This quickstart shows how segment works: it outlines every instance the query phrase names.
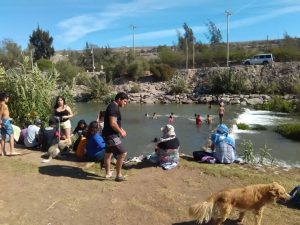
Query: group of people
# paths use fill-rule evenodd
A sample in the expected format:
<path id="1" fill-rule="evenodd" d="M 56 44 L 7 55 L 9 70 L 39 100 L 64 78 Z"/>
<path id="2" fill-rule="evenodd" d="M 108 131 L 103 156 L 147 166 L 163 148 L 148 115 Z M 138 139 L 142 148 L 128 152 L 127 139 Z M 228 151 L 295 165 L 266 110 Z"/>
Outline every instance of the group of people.
<path id="1" fill-rule="evenodd" d="M 80 120 L 72 133 L 70 118 L 74 117 L 71 108 L 66 104 L 65 99 L 61 96 L 56 97 L 53 113 L 46 128 L 40 119 L 36 119 L 34 123 L 25 128 L 20 131 L 19 143 L 23 143 L 27 148 L 34 148 L 41 147 L 42 151 L 47 151 L 50 147 L 62 141 L 68 146 L 71 146 L 73 137 L 78 137 L 73 146 L 73 149 L 78 157 L 82 157 L 85 155 L 90 159 L 102 162 L 105 167 L 105 178 L 111 178 L 112 174 L 110 168 L 112 157 L 116 157 L 116 172 L 115 181 L 121 181 L 125 180 L 121 170 L 124 161 L 127 154 L 127 151 L 122 144 L 122 138 L 126 137 L 127 133 L 121 126 L 122 119 L 120 109 L 126 105 L 128 101 L 128 95 L 123 92 L 119 92 L 114 99 L 107 107 L 105 111 L 101 111 L 97 116 L 96 120 L 87 125 L 84 120 Z M 179 140 L 176 135 L 174 126 L 172 125 L 174 121 L 174 112 L 168 118 L 168 124 L 161 128 L 162 136 L 158 141 L 154 154 L 151 155 L 150 160 L 157 163 L 165 169 L 170 169 L 176 167 L 179 161 L 179 151 L 180 145 Z M 10 147 L 10 154 L 17 154 L 14 150 L 14 134 L 7 104 L 9 97 L 6 93 L 0 93 L 0 100 L 1 133 L 2 137 L 0 153 L 6 155 L 5 146 L 5 141 L 9 139 Z M 200 115 L 195 115 L 196 120 L 196 124 L 202 123 Z M 212 120 L 210 115 L 207 115 L 206 123 L 211 123 Z M 220 106 L 219 115 L 225 112 Z M 156 118 L 156 113 L 153 113 L 153 119 Z M 217 138 L 220 143 L 221 138 Z"/>

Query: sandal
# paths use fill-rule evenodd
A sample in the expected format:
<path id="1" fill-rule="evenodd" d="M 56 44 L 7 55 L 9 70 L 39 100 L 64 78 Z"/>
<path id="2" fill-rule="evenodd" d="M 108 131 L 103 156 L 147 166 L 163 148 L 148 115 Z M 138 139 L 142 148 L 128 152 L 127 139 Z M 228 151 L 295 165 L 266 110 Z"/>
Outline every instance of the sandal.
<path id="1" fill-rule="evenodd" d="M 123 176 L 119 176 L 115 178 L 115 181 L 118 182 L 126 181 L 125 177 Z"/>

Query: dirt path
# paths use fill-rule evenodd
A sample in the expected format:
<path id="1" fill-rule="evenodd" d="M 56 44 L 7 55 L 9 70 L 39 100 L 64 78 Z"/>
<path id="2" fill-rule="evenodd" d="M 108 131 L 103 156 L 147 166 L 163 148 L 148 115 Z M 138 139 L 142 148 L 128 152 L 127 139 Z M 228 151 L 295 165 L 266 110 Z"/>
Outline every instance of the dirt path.
<path id="1" fill-rule="evenodd" d="M 202 201 L 212 193 L 226 187 L 242 186 L 240 182 L 225 178 L 208 175 L 198 168 L 181 165 L 177 168 L 170 171 L 164 171 L 160 168 L 150 167 L 146 164 L 140 167 L 127 169 L 124 173 L 128 176 L 126 182 L 118 183 L 112 180 L 103 179 L 104 171 L 100 171 L 98 165 L 87 168 L 89 164 L 70 161 L 54 160 L 47 164 L 40 163 L 42 153 L 24 150 L 24 156 L 0 157 L 0 189 L 0 225 L 8 224 L 15 225 L 56 225 L 109 224 L 128 225 L 141 224 L 146 225 L 167 224 L 182 225 L 195 224 L 187 214 L 188 207 L 198 201 Z M 263 220 L 263 224 L 300 224 L 299 212 L 276 205 L 267 207 Z M 246 224 L 253 224 L 253 219 L 251 213 L 246 219 Z M 229 225 L 236 224 L 234 220 L 228 220 L 225 224 Z M 289 218 L 294 215 L 293 220 Z"/>

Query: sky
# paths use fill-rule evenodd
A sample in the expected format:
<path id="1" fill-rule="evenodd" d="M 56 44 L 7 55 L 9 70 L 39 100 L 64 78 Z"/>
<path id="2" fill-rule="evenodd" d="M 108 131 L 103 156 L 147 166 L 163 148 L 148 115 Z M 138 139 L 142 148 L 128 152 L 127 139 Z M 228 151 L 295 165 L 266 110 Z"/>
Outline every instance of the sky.
<path id="1" fill-rule="evenodd" d="M 135 47 L 141 47 L 176 44 L 178 39 L 177 32 L 183 33 L 183 24 L 186 23 L 193 31 L 197 42 L 207 43 L 208 41 L 205 35 L 208 31 L 206 25 L 208 21 L 212 21 L 220 30 L 225 43 L 227 39 L 227 18 L 225 14 L 225 9 L 233 15 L 229 15 L 229 42 L 235 42 L 256 40 L 277 39 L 283 38 L 284 32 L 293 37 L 300 37 L 299 23 L 300 19 L 300 0 L 269 0 L 265 1 L 259 0 L 0 0 L 0 40 L 9 39 L 15 42 L 24 49 L 28 46 L 29 37 L 38 26 L 43 30 L 48 32 L 53 38 L 53 47 L 57 50 L 80 50 L 85 48 L 86 42 L 94 44 L 100 47 L 104 46 L 117 47 L 132 47 L 134 38 Z"/>

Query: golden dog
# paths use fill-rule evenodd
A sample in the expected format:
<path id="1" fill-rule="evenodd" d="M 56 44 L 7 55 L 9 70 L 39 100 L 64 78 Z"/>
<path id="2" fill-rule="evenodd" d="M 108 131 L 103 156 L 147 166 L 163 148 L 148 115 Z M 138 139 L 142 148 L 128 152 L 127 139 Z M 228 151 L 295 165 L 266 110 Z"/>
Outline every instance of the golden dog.
<path id="1" fill-rule="evenodd" d="M 201 203 L 196 204 L 190 207 L 189 212 L 190 216 L 194 217 L 198 223 L 206 223 L 212 219 L 214 225 L 221 225 L 229 216 L 231 211 L 234 207 L 240 209 L 240 214 L 238 220 L 239 224 L 242 224 L 245 215 L 245 211 L 250 210 L 255 212 L 256 218 L 256 225 L 260 225 L 262 217 L 264 206 L 269 203 L 273 202 L 278 199 L 285 201 L 289 199 L 290 197 L 282 186 L 275 182 L 270 184 L 260 184 L 248 186 L 241 188 L 229 189 L 221 191 L 212 195 L 205 201 Z"/>

